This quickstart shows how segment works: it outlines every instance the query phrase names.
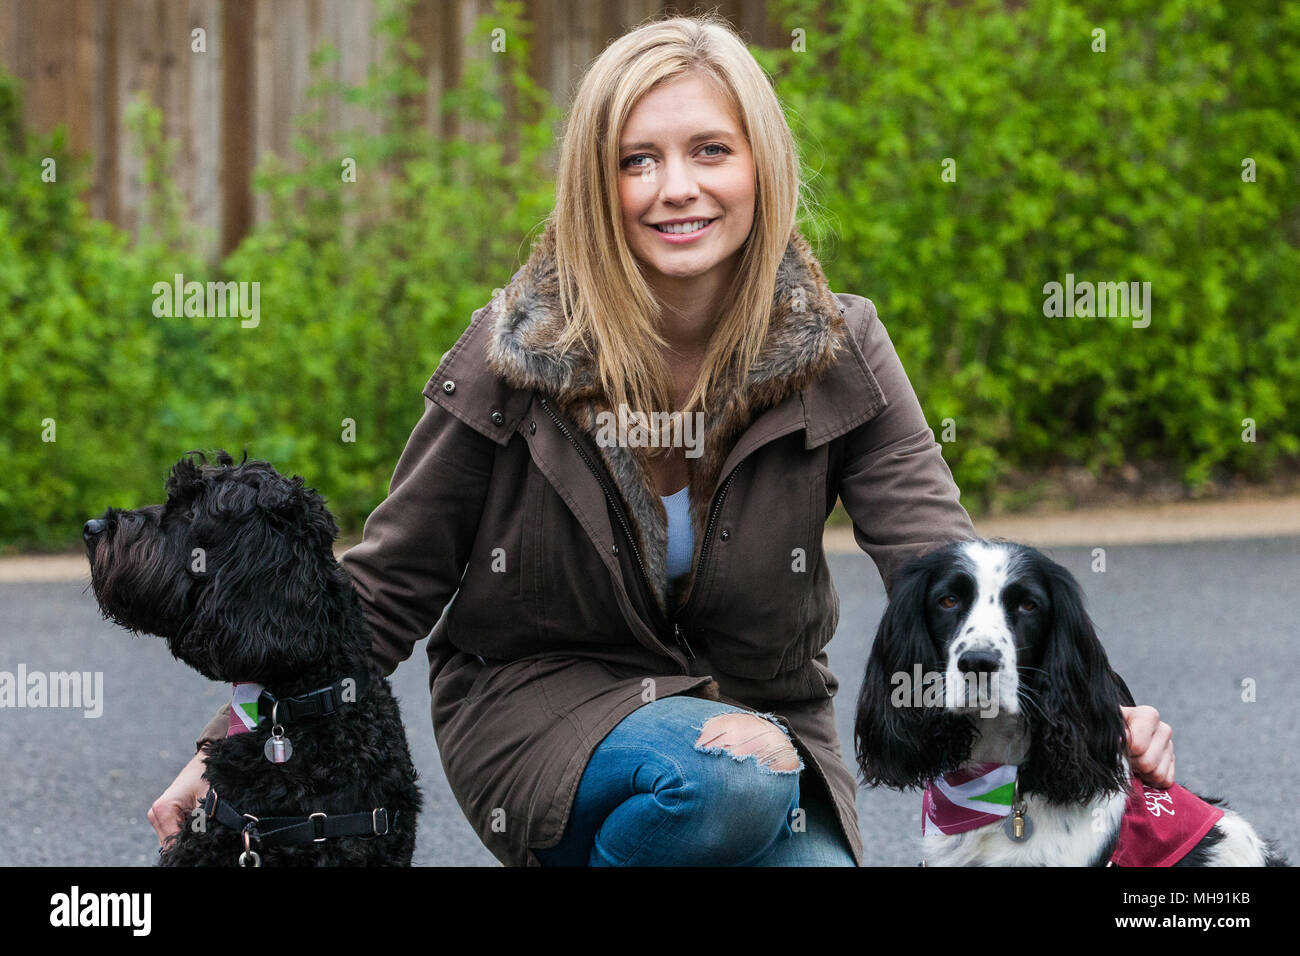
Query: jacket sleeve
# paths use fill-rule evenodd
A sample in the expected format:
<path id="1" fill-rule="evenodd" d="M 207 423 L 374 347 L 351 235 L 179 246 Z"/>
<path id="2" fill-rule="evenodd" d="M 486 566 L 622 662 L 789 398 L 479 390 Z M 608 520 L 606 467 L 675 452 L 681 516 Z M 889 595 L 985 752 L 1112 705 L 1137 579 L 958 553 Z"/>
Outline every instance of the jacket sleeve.
<path id="1" fill-rule="evenodd" d="M 886 403 L 883 411 L 847 434 L 838 495 L 853 522 L 855 541 L 875 562 L 888 593 L 894 571 L 907 561 L 949 541 L 977 537 L 970 518 L 960 502 L 960 493 L 884 326 L 870 300 L 864 299 L 865 320 L 859 328 L 855 339 L 867 365 L 880 386 Z"/>
<path id="2" fill-rule="evenodd" d="M 473 546 L 493 466 L 495 443 L 425 396 L 425 412 L 414 429 L 397 464 L 385 499 L 365 521 L 362 541 L 345 552 L 340 562 L 350 576 L 373 634 L 372 657 L 386 676 L 411 654 L 416 644 L 430 632 L 459 586 Z M 196 745 L 225 736 L 229 710 L 227 703 L 204 729 Z"/>
<path id="3" fill-rule="evenodd" d="M 386 676 L 411 655 L 415 645 L 429 633 L 460 585 L 476 536 L 493 467 L 496 444 L 426 396 L 426 410 L 413 431 L 395 469 L 387 498 L 371 513 L 364 526 L 363 539 L 343 555 L 340 563 L 350 573 L 373 633 L 372 656 Z"/>

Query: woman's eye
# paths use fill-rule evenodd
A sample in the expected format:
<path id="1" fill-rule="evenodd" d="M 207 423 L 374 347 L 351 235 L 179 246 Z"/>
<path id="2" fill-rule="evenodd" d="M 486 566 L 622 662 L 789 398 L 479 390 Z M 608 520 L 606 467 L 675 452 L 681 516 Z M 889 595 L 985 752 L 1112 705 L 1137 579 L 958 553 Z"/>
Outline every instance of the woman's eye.
<path id="1" fill-rule="evenodd" d="M 645 168 L 647 164 L 634 163 L 634 160 L 643 159 L 652 159 L 646 154 L 635 154 L 623 160 L 621 164 L 621 168 Z M 714 149 L 721 150 L 721 153 L 707 154 L 707 158 L 717 158 L 720 156 L 729 154 L 731 151 L 726 147 L 720 144 L 708 144 L 700 149 L 702 153 L 705 150 Z"/>
<path id="2" fill-rule="evenodd" d="M 958 603 L 957 599 L 953 594 L 948 594 L 939 599 L 939 606 L 948 609 L 956 607 Z"/>

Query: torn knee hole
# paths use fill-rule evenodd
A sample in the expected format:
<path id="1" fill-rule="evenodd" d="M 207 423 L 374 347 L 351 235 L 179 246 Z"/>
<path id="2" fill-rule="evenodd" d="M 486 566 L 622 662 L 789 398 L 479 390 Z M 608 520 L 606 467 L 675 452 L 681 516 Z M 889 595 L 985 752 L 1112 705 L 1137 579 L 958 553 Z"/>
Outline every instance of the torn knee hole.
<path id="1" fill-rule="evenodd" d="M 705 723 L 696 742 L 697 749 L 708 751 L 725 750 L 737 759 L 753 755 L 761 767 L 778 772 L 792 772 L 802 769 L 802 763 L 793 744 L 780 727 L 762 717 L 748 713 L 726 713 L 714 717 Z"/>

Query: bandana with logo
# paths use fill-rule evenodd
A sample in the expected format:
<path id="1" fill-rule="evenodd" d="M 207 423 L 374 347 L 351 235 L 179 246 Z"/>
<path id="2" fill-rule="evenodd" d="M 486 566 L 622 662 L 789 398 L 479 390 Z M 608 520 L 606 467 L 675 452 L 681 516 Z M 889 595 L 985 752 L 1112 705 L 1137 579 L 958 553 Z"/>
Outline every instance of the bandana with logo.
<path id="1" fill-rule="evenodd" d="M 1134 776 L 1130 782 L 1130 792 L 1121 824 L 1121 831 L 1116 849 L 1111 858 L 1111 864 L 1123 867 L 1165 867 L 1174 865 L 1193 849 L 1196 845 L 1223 816 L 1223 810 L 1208 803 L 1181 786 L 1174 784 L 1166 790 L 1147 786 Z"/>

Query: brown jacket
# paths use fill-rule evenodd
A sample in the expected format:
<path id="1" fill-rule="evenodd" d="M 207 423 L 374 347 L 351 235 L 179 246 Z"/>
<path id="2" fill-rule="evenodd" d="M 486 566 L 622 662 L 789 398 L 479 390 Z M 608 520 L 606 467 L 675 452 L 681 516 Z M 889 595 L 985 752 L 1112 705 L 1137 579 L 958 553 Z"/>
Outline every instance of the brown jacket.
<path id="1" fill-rule="evenodd" d="M 433 726 L 447 778 L 462 809 L 489 850 L 507 865 L 539 865 L 531 850 L 558 843 L 589 754 L 616 723 L 650 699 L 685 693 L 737 703 L 782 718 L 812 773 L 827 786 L 854 854 L 861 861 L 854 778 L 841 754 L 831 704 L 838 685 L 824 651 L 838 624 L 838 600 L 822 549 L 823 525 L 838 496 L 853 520 L 855 537 L 887 582 L 898 563 L 950 539 L 975 536 L 953 480 L 876 310 L 865 297 L 832 293 L 806 242 L 795 234 L 779 270 L 767 339 L 742 395 L 717 396 L 705 421 L 702 456 L 689 460 L 695 552 L 692 571 L 671 583 L 666 572 L 666 514 L 638 449 L 596 443 L 596 413 L 606 409 L 589 354 L 545 352 L 561 324 L 551 228 L 507 288 L 480 310 L 424 388 L 426 406 L 395 469 L 388 496 L 365 523 L 363 540 L 343 556 L 374 631 L 374 655 L 388 674 L 428 635 Z M 225 720 L 218 715 L 203 736 L 220 734 Z"/>

